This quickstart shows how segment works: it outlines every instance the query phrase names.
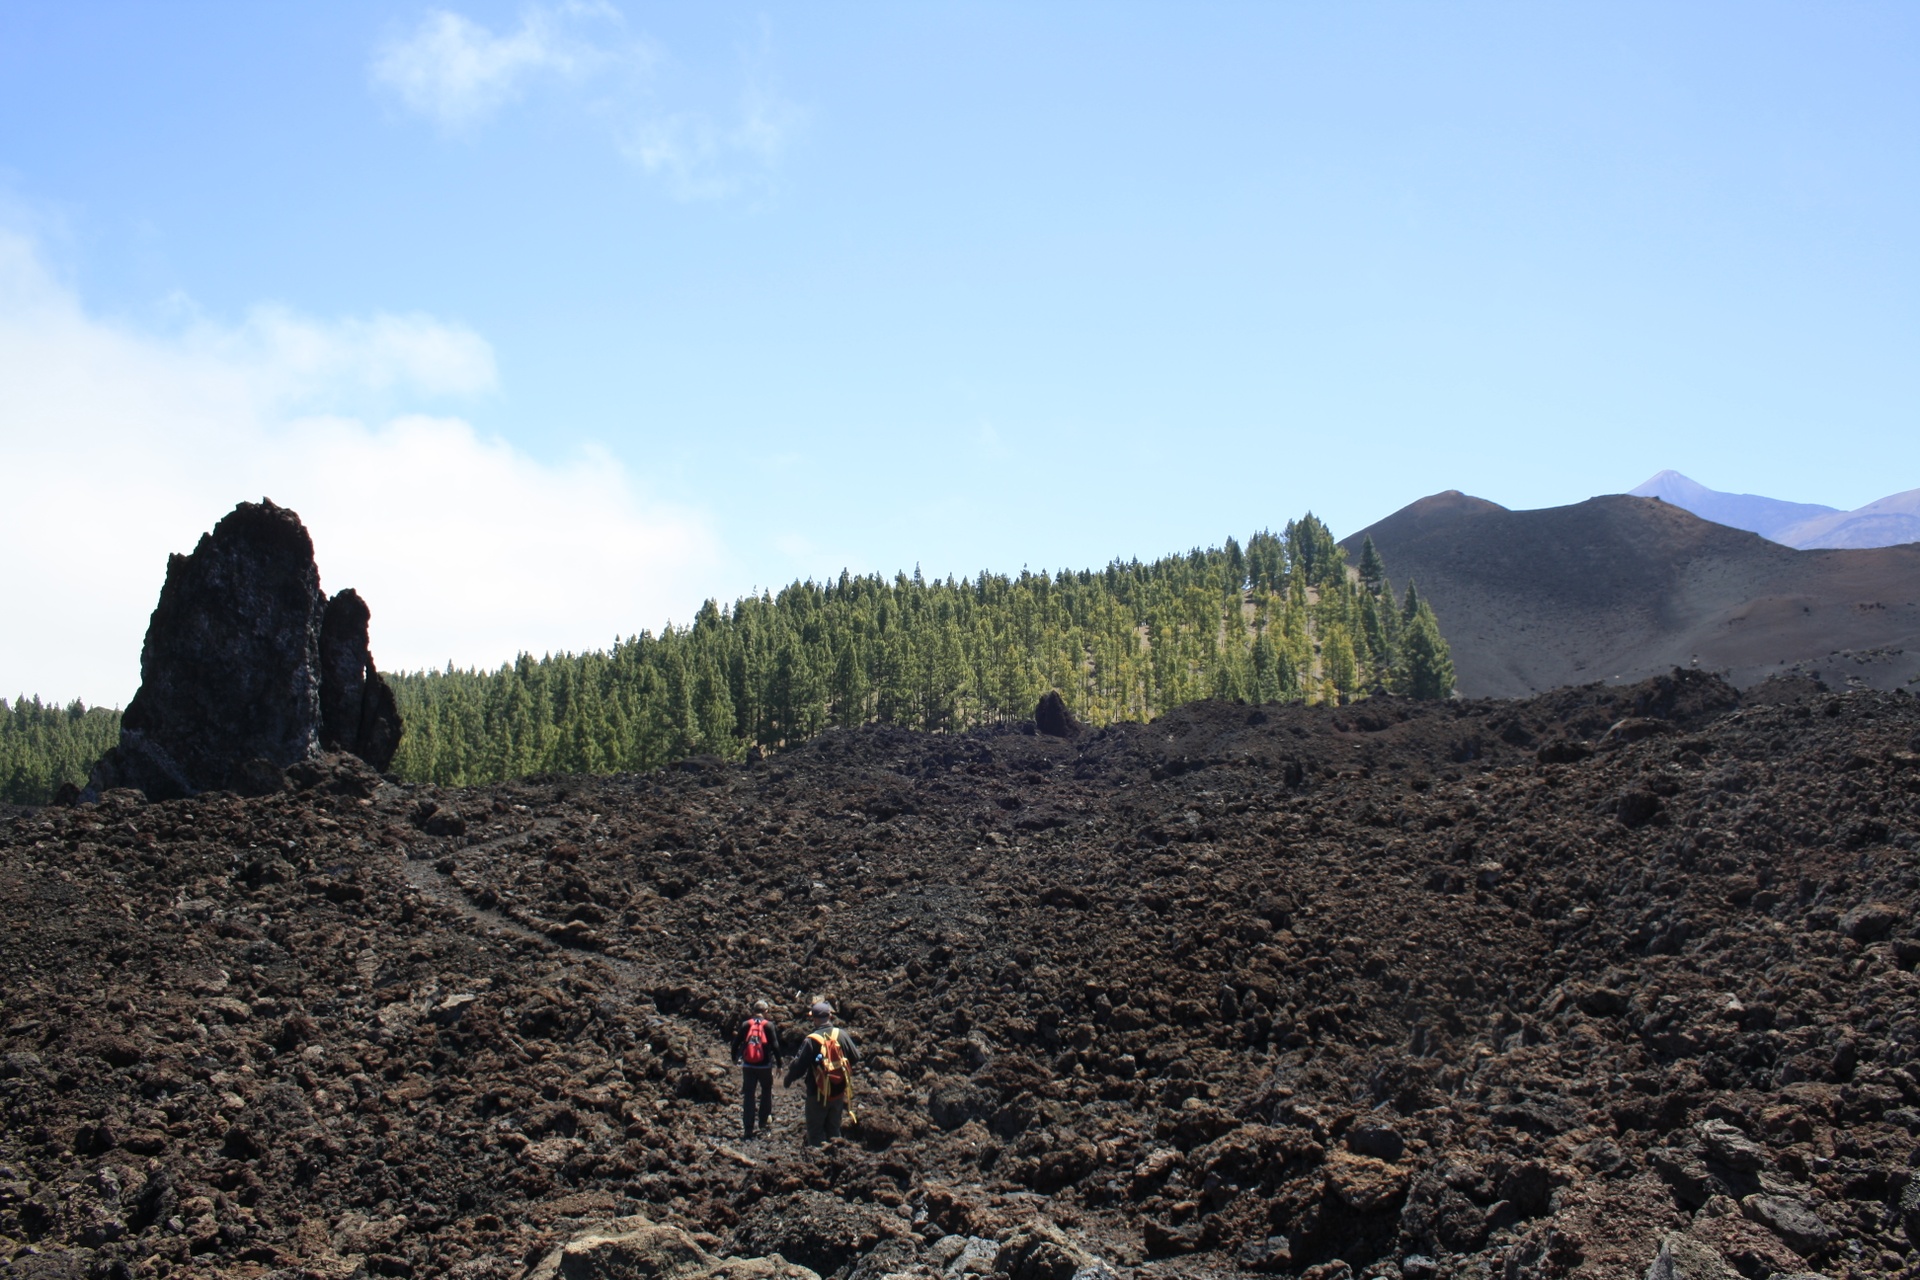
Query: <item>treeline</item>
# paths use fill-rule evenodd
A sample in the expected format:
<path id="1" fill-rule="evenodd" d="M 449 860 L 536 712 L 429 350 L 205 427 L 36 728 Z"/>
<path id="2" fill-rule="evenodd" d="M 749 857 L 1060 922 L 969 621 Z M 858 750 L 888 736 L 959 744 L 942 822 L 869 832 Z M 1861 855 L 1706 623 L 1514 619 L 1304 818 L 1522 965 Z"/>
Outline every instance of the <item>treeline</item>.
<path id="1" fill-rule="evenodd" d="M 120 711 L 89 707 L 77 700 L 65 706 L 42 703 L 39 698 L 20 697 L 11 704 L 0 698 L 0 801 L 21 804 L 46 803 L 63 783 L 85 784 L 91 764 L 119 740 Z"/>
<path id="2" fill-rule="evenodd" d="M 605 651 L 520 659 L 491 672 L 452 669 L 391 677 L 407 729 L 392 768 L 408 779 L 464 786 L 537 772 L 640 771 L 692 754 L 739 758 L 751 747 L 773 748 L 805 740 L 827 727 L 877 722 L 943 732 L 1029 717 L 1041 693 L 1057 688 L 1084 721 L 1148 720 L 1179 704 L 1210 696 L 1251 702 L 1349 700 L 1382 689 L 1428 698 L 1450 695 L 1454 671 L 1437 622 L 1412 586 L 1397 596 L 1369 540 L 1354 571 L 1323 522 L 1309 514 L 1284 530 L 1148 563 L 1115 561 L 1104 569 L 940 579 L 843 575 L 826 583 L 800 582 L 723 607 L 710 600 L 687 626 L 641 633 Z"/>
<path id="3" fill-rule="evenodd" d="M 520 658 L 493 671 L 466 670 L 389 674 L 406 727 L 392 770 L 407 780 L 469 786 L 539 772 L 642 771 L 696 753 L 739 759 L 750 749 L 797 744 L 826 728 L 875 722 L 946 732 L 1030 717 L 1041 694 L 1056 688 L 1089 724 L 1151 719 L 1176 705 L 1210 697 L 1251 702 L 1349 700 L 1383 689 L 1429 699 L 1451 695 L 1455 675 L 1438 623 L 1411 583 L 1397 594 L 1370 540 L 1353 568 L 1325 524 L 1309 514 L 1283 529 L 1146 563 L 1116 561 L 1104 569 L 953 578 L 850 576 L 702 607 L 690 625 L 640 633 L 606 651 Z M 119 712 L 0 701 L 0 800 L 43 804 L 63 782 L 84 783 L 89 764 L 117 740 Z"/>

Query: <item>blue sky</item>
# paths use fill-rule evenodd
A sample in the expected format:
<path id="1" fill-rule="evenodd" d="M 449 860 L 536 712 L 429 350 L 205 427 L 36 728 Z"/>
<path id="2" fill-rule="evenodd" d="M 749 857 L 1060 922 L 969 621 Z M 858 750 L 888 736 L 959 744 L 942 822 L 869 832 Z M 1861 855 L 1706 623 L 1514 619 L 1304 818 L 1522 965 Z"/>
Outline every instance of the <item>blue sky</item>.
<path id="1" fill-rule="evenodd" d="M 41 606 L 0 622 L 0 687 L 120 702 L 136 684 L 138 644 L 169 550 L 183 550 L 235 500 L 267 493 L 307 516 L 328 582 L 369 596 L 383 666 L 493 662 L 689 618 L 701 599 L 850 569 L 958 573 L 1150 557 L 1317 511 L 1343 534 L 1446 487 L 1524 508 L 1623 490 L 1669 466 L 1715 488 L 1851 507 L 1920 483 L 1920 76 L 1920 11 L 1909 5 L 971 5 L 839 6 L 42 4 L 0 6 L 0 452 L 14 481 L 0 528 L 0 592 Z"/>

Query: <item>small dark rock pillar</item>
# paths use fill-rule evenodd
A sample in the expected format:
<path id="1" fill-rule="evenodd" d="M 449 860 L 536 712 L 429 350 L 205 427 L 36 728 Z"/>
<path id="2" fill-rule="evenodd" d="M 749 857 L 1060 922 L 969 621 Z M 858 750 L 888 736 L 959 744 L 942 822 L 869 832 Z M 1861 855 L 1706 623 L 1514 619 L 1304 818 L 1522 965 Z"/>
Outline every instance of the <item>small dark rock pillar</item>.
<path id="1" fill-rule="evenodd" d="M 1058 692 L 1050 690 L 1039 701 L 1034 716 L 1036 728 L 1041 734 L 1070 739 L 1080 731 L 1081 725 Z"/>
<path id="2" fill-rule="evenodd" d="M 375 667 L 369 649 L 370 610 L 351 587 L 333 596 L 326 605 L 320 633 L 321 715 L 320 741 L 325 749 L 351 752 L 382 772 L 390 765 L 400 739 L 400 719 L 393 692 Z"/>
<path id="3" fill-rule="evenodd" d="M 323 621 L 332 622 L 307 532 L 295 513 L 266 500 L 240 504 L 200 539 L 192 555 L 173 555 L 143 646 L 140 688 L 123 715 L 121 739 L 92 768 L 86 798 L 114 787 L 135 787 L 153 800 L 174 799 L 215 788 L 253 794 L 280 787 L 285 767 L 320 756 L 324 705 L 338 707 L 352 722 L 340 745 L 385 769 L 399 740 L 400 723 L 391 693 L 367 657 L 367 609 L 351 591 L 342 593 L 338 668 L 352 677 L 338 689 L 321 660 Z"/>

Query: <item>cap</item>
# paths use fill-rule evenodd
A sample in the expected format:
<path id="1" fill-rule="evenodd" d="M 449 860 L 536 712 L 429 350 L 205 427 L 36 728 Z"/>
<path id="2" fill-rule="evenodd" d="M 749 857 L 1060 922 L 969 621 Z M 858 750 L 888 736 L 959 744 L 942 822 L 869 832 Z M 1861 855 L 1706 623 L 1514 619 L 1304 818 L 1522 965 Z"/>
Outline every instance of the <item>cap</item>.
<path id="1" fill-rule="evenodd" d="M 819 1000 L 812 1005 L 811 1015 L 816 1018 L 829 1018 L 833 1016 L 832 1006 L 825 1000 Z"/>
<path id="2" fill-rule="evenodd" d="M 763 999 L 755 1000 L 753 1007 L 756 1012 L 764 1013 L 768 1011 L 770 1006 L 767 1000 Z"/>

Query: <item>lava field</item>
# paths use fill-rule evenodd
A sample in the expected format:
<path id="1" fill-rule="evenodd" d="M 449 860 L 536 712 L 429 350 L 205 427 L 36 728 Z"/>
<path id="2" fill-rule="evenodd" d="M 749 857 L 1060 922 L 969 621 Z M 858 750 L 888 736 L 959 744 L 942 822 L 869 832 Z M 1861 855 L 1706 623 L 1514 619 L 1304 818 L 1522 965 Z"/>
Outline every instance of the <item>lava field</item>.
<path id="1" fill-rule="evenodd" d="M 1371 700 L 1345 708 L 1198 703 L 1153 722 L 1052 738 L 1028 725 L 950 737 L 876 728 L 836 733 L 744 765 L 699 758 L 647 777 L 545 777 L 465 792 L 398 786 L 345 755 L 290 769 L 283 792 L 146 803 L 136 792 L 0 817 L 0 1272 L 31 1280 L 189 1276 L 515 1278 L 588 1223 L 641 1214 L 720 1254 L 779 1257 L 824 1275 L 1194 1276 L 1281 1272 L 1314 1280 L 1555 1280 L 1563 1276 L 1717 1276 L 1920 1277 L 1920 983 L 1920 702 L 1778 680 L 1740 694 L 1709 676 L 1679 672 L 1635 687 L 1567 689 L 1524 702 Z M 743 1142 L 729 1036 L 753 998 L 771 999 L 788 1036 L 815 997 L 831 998 L 863 1051 L 847 1140 L 802 1148 L 798 1091 L 778 1089 L 772 1133 Z"/>

